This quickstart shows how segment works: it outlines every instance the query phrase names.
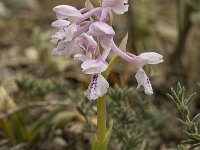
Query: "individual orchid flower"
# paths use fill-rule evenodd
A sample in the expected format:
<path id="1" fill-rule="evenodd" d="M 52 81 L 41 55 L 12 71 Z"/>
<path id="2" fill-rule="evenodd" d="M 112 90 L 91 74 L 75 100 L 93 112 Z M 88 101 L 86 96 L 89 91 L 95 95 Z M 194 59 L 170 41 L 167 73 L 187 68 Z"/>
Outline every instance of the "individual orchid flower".
<path id="1" fill-rule="evenodd" d="M 137 72 L 135 76 L 137 80 L 138 84 L 137 89 L 141 87 L 142 85 L 144 88 L 144 90 L 146 94 L 151 95 L 153 94 L 153 90 L 149 79 L 146 74 L 142 68 L 144 65 L 151 64 L 158 64 L 162 62 L 163 62 L 163 56 L 157 53 L 153 52 L 145 52 L 147 53 L 142 53 L 139 55 L 134 57 L 134 63 L 136 63 L 137 71 Z"/>
<path id="2" fill-rule="evenodd" d="M 153 94 L 153 90 L 149 79 L 146 74 L 142 68 L 144 65 L 151 64 L 158 64 L 162 62 L 163 62 L 163 56 L 155 52 L 151 52 L 141 53 L 140 55 L 136 56 L 132 54 L 127 55 L 127 54 L 123 52 L 116 46 L 114 42 L 113 41 L 112 49 L 113 51 L 124 59 L 131 63 L 136 67 L 137 71 L 135 76 L 138 83 L 137 89 L 138 89 L 142 86 L 144 87 L 145 93 L 149 95 Z M 126 35 L 119 46 L 124 48 L 122 49 L 125 49 L 128 37 Z"/>
<path id="3" fill-rule="evenodd" d="M 105 8 L 109 8 L 107 9 L 111 10 L 116 14 L 123 14 L 128 11 L 129 4 L 128 6 L 127 2 L 128 4 L 128 0 L 102 0 L 102 7 Z"/>
<path id="4" fill-rule="evenodd" d="M 108 66 L 108 63 L 100 57 L 98 55 L 98 58 L 96 59 L 97 56 L 95 55 L 96 53 L 97 48 L 97 44 L 95 40 L 94 40 L 92 36 L 90 36 L 85 33 L 84 33 L 78 38 L 77 42 L 79 46 L 81 49 L 80 53 L 75 55 L 74 58 L 76 60 L 80 60 L 84 62 L 81 65 L 82 71 L 86 74 L 91 74 L 100 73 L 106 70 Z"/>
<path id="5" fill-rule="evenodd" d="M 78 40 L 79 46 L 82 50 L 80 54 L 76 54 L 74 57 L 75 60 L 80 60 L 83 62 L 81 66 L 81 69 L 82 67 L 84 73 L 93 75 L 87 91 L 87 96 L 89 100 L 94 100 L 102 96 L 106 93 L 109 86 L 108 82 L 105 79 L 101 74 L 101 72 L 105 71 L 107 69 L 108 65 L 108 64 L 105 60 L 101 59 L 103 57 L 99 57 L 96 61 L 95 58 L 95 56 L 97 48 L 97 44 L 93 37 L 88 35 L 85 33 L 83 33 L 79 38 Z"/>

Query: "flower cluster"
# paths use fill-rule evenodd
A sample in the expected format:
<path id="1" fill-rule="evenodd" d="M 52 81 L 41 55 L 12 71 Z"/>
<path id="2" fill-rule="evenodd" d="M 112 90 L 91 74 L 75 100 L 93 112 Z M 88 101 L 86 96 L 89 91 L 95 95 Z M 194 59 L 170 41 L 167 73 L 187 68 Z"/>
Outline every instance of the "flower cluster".
<path id="1" fill-rule="evenodd" d="M 54 21 L 51 25 L 59 30 L 56 34 L 52 36 L 52 42 L 58 46 L 52 50 L 52 55 L 58 56 L 63 55 L 69 57 L 73 55 L 74 59 L 82 61 L 81 68 L 84 73 L 92 75 L 92 78 L 87 91 L 87 96 L 89 100 L 94 100 L 104 95 L 107 91 L 109 84 L 101 74 L 103 72 L 108 68 L 108 63 L 106 60 L 108 56 L 111 51 L 119 56 L 125 60 L 133 64 L 137 68 L 137 72 L 135 76 L 137 80 L 138 84 L 137 88 L 143 86 L 146 94 L 154 94 L 149 79 L 142 68 L 145 64 L 157 64 L 163 62 L 162 55 L 152 52 L 143 53 L 137 56 L 132 54 L 127 54 L 121 49 L 126 49 L 126 45 L 128 37 L 127 34 L 122 41 L 121 45 L 118 47 L 113 40 L 115 33 L 111 25 L 113 13 L 118 14 L 122 14 L 128 11 L 128 0 L 100 0 L 101 6 L 95 8 L 89 0 L 86 0 L 84 8 L 78 10 L 74 7 L 67 5 L 62 5 L 56 6 L 53 10 L 56 14 L 58 20 Z"/>

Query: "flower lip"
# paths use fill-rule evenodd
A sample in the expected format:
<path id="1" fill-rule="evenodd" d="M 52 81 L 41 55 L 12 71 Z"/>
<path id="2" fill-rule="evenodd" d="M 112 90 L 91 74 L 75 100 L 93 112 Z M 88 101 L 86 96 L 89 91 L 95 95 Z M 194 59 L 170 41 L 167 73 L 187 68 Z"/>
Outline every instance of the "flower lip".
<path id="1" fill-rule="evenodd" d="M 153 94 L 153 90 L 149 79 L 146 74 L 142 68 L 139 68 L 137 71 L 136 75 L 135 76 L 138 83 L 137 89 L 139 89 L 142 85 L 144 88 L 144 90 L 147 95 L 152 95 Z"/>
<path id="2" fill-rule="evenodd" d="M 76 41 L 74 40 L 70 41 L 63 41 L 59 42 L 57 48 L 54 48 L 52 52 L 53 57 L 54 56 L 58 56 L 65 55 L 66 57 L 70 57 L 71 53 L 72 53 L 77 49 L 78 49 L 76 45 Z"/>
<path id="3" fill-rule="evenodd" d="M 77 26 L 74 24 L 70 24 L 72 25 L 67 26 L 69 27 L 63 28 L 56 33 L 54 33 L 56 34 L 50 37 L 52 37 L 51 42 L 55 44 L 59 44 L 58 43 L 63 41 L 67 42 L 68 41 L 72 41 L 75 33 L 77 30 Z"/>
<path id="4" fill-rule="evenodd" d="M 103 96 L 103 95 L 107 93 L 107 89 L 109 88 L 109 84 L 101 74 L 94 74 L 92 77 L 91 81 L 88 87 L 87 94 L 88 99 L 90 100 L 94 100 L 98 98 Z"/>

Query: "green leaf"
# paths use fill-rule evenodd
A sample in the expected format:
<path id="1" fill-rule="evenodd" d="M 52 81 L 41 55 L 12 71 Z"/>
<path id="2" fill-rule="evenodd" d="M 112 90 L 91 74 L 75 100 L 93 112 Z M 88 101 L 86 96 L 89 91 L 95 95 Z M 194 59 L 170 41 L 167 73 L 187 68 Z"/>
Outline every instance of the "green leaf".
<path id="1" fill-rule="evenodd" d="M 196 134 L 193 134 L 186 131 L 183 132 L 191 139 L 199 142 L 200 140 L 200 135 Z"/>
<path id="2" fill-rule="evenodd" d="M 95 134 L 94 140 L 92 144 L 92 149 L 90 150 L 97 150 L 98 142 L 97 135 Z"/>
<path id="3" fill-rule="evenodd" d="M 199 120 L 197 121 L 196 121 L 195 125 L 196 123 L 196 126 L 197 130 L 200 135 L 200 120 Z"/>
<path id="4" fill-rule="evenodd" d="M 194 133 L 198 134 L 198 132 L 197 128 L 194 123 L 192 123 L 190 129 L 192 133 Z"/>
<path id="5" fill-rule="evenodd" d="M 178 104 L 179 106 L 181 103 L 181 101 L 180 101 L 178 96 L 173 88 L 171 88 L 171 93 L 173 98 Z"/>
<path id="6" fill-rule="evenodd" d="M 56 109 L 56 110 L 49 113 L 44 117 L 40 119 L 35 123 L 33 125 L 31 128 L 32 134 L 32 141 L 34 142 L 38 135 L 42 127 L 44 127 L 44 125 L 45 125 L 50 121 L 48 120 L 52 120 L 56 115 L 62 111 L 66 110 L 63 108 L 58 108 L 60 109 Z"/>
<path id="7" fill-rule="evenodd" d="M 192 120 L 192 122 L 196 122 L 196 121 L 200 120 L 200 114 L 197 114 Z"/>
<path id="8" fill-rule="evenodd" d="M 21 117 L 23 116 L 19 115 L 23 113 L 18 114 L 20 113 L 15 113 L 17 114 L 14 114 L 11 118 L 9 122 L 10 122 L 10 125 L 12 129 L 12 131 L 17 141 L 18 142 L 22 142 L 23 140 L 27 140 L 27 141 L 29 140 L 25 138 L 27 137 L 24 137 L 26 133 L 25 132 L 27 131 L 25 131 L 27 124 L 25 119 Z"/>
<path id="9" fill-rule="evenodd" d="M 194 144 L 199 143 L 197 141 L 193 140 L 184 140 L 186 141 L 181 141 L 181 144 Z"/>
<path id="10" fill-rule="evenodd" d="M 103 143 L 101 147 L 102 148 L 98 150 L 106 150 L 108 145 L 109 140 L 112 132 L 113 122 L 112 120 L 109 125 L 109 128 L 107 132 Z"/>
<path id="11" fill-rule="evenodd" d="M 182 124 L 187 126 L 187 123 L 181 119 L 178 118 L 178 121 Z"/>
<path id="12" fill-rule="evenodd" d="M 182 112 L 182 113 L 184 116 L 188 116 L 189 115 L 189 111 L 187 107 L 186 106 L 182 106 L 182 110 L 181 108 Z"/>
<path id="13" fill-rule="evenodd" d="M 187 150 L 187 148 L 183 145 L 181 144 L 177 146 L 177 150 Z"/>
<path id="14" fill-rule="evenodd" d="M 179 104 L 174 98 L 173 96 L 167 93 L 168 94 L 166 94 L 169 99 L 176 105 L 178 106 Z"/>
<path id="15" fill-rule="evenodd" d="M 107 150 L 108 143 L 112 132 L 113 122 L 112 120 L 109 125 L 109 128 L 107 132 L 103 141 L 103 143 L 100 143 L 98 140 L 97 136 L 95 134 L 95 136 L 92 146 L 92 150 Z"/>
<path id="16" fill-rule="evenodd" d="M 127 43 L 128 39 L 128 32 L 122 40 L 119 46 L 119 50 L 120 49 L 125 52 L 126 50 Z"/>
<path id="17" fill-rule="evenodd" d="M 191 95 L 190 96 L 190 97 L 186 99 L 186 104 L 188 105 L 191 100 L 196 96 L 196 92 Z"/>

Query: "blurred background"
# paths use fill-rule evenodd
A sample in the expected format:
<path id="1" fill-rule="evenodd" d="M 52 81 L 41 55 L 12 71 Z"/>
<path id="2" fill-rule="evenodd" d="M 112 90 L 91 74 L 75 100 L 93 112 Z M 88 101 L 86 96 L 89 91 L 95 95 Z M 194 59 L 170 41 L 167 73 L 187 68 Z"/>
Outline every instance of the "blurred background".
<path id="1" fill-rule="evenodd" d="M 51 8 L 61 4 L 68 4 L 80 9 L 84 6 L 84 1 L 75 0 L 1 0 L 0 3 L 0 150 L 7 150 L 83 150 L 90 149 L 93 136 L 96 130 L 96 102 L 90 102 L 86 97 L 86 92 L 90 77 L 82 73 L 80 67 L 80 62 L 62 57 L 52 57 L 51 52 L 55 46 L 50 42 L 50 38 L 56 31 L 50 24 L 57 18 Z M 199 65 L 200 55 L 200 0 L 129 0 L 129 11 L 123 15 L 114 17 L 113 27 L 116 32 L 115 40 L 118 45 L 128 31 L 129 37 L 127 51 L 135 54 L 139 54 L 143 52 L 152 51 L 158 52 L 164 56 L 164 63 L 155 66 L 149 65 L 145 69 L 152 83 L 154 94 L 153 96 L 146 96 L 142 90 L 136 90 L 137 83 L 135 77 L 135 71 L 132 65 L 122 60 L 114 69 L 109 76 L 110 87 L 107 100 L 108 120 L 114 120 L 113 134 L 108 149 L 115 150 L 174 150 L 179 142 L 187 137 L 182 133 L 183 127 L 176 119 L 180 115 L 175 106 L 165 95 L 170 92 L 170 88 L 176 86 L 178 82 L 185 86 L 187 97 L 196 91 L 198 93 L 189 106 L 191 118 L 200 111 L 199 95 L 200 87 L 200 69 Z M 98 0 L 90 0 L 94 5 L 98 6 Z"/>

